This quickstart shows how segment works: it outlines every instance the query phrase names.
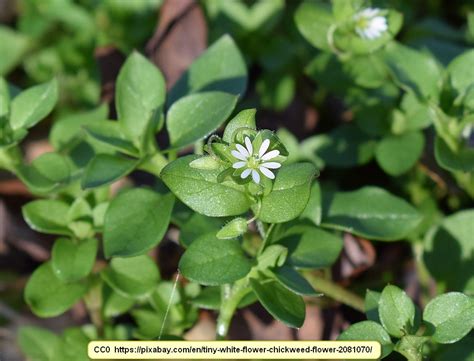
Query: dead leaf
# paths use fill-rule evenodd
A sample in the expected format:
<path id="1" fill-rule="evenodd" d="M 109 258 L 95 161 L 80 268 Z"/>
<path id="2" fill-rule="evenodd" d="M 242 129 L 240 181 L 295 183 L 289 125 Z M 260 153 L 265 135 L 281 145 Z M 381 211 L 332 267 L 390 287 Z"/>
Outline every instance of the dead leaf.
<path id="1" fill-rule="evenodd" d="M 201 8 L 195 0 L 166 0 L 160 10 L 160 15 L 158 25 L 154 35 L 147 45 L 147 53 L 152 60 L 160 69 L 163 73 L 165 77 L 168 89 L 170 89 L 193 61 L 197 57 L 207 48 L 207 27 L 205 17 Z"/>

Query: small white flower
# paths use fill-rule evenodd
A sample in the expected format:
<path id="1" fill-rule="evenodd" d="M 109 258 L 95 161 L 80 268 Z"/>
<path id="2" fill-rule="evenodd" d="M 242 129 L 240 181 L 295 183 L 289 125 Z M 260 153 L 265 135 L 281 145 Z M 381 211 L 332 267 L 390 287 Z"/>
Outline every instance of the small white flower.
<path id="1" fill-rule="evenodd" d="M 277 169 L 281 167 L 281 163 L 268 161 L 276 157 L 281 153 L 277 150 L 267 151 L 270 145 L 270 139 L 265 139 L 262 143 L 257 153 L 254 149 L 250 137 L 245 137 L 245 147 L 240 144 L 236 144 L 237 150 L 232 150 L 231 154 L 239 161 L 233 163 L 232 167 L 235 169 L 245 168 L 241 174 L 241 178 L 244 179 L 251 175 L 254 182 L 258 184 L 260 183 L 260 173 L 270 179 L 274 179 L 276 175 L 269 169 Z"/>
<path id="2" fill-rule="evenodd" d="M 380 9 L 374 8 L 367 8 L 354 15 L 354 20 L 356 24 L 355 29 L 357 33 L 361 38 L 371 40 L 378 38 L 386 32 L 388 28 L 387 20 L 385 16 L 380 15 Z"/>

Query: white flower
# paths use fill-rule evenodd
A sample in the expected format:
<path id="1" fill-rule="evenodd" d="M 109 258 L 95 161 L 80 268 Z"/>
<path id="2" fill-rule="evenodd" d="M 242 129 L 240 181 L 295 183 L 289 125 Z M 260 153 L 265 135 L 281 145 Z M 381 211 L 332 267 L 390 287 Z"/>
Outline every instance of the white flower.
<path id="1" fill-rule="evenodd" d="M 354 15 L 354 21 L 356 22 L 355 29 L 357 33 L 361 38 L 371 40 L 378 38 L 386 32 L 388 28 L 387 20 L 384 16 L 380 15 L 380 9 L 374 8 L 367 8 Z"/>
<path id="2" fill-rule="evenodd" d="M 232 150 L 231 154 L 237 159 L 237 162 L 233 163 L 232 167 L 235 169 L 245 168 L 241 174 L 241 178 L 244 179 L 251 175 L 254 182 L 258 184 L 260 183 L 260 173 L 270 179 L 274 179 L 276 175 L 269 169 L 277 169 L 281 167 L 281 164 L 277 162 L 267 162 L 276 157 L 281 153 L 277 150 L 267 151 L 270 145 L 270 139 L 265 139 L 262 143 L 257 153 L 254 151 L 252 143 L 249 137 L 245 137 L 245 147 L 240 144 L 236 144 L 237 150 Z"/>

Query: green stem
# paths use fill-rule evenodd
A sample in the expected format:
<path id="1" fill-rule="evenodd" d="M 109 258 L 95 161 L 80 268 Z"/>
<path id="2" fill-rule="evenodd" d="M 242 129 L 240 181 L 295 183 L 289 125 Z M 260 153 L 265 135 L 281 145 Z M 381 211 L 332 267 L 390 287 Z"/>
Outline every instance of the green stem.
<path id="1" fill-rule="evenodd" d="M 221 291 L 221 305 L 217 321 L 216 330 L 216 340 L 222 340 L 226 339 L 229 329 L 232 318 L 239 304 L 242 299 L 246 294 L 248 290 L 245 283 L 236 282 L 233 287 L 229 284 L 222 286 Z"/>
<path id="2" fill-rule="evenodd" d="M 259 255 L 263 252 L 265 248 L 270 235 L 273 229 L 275 224 L 271 224 L 267 230 L 266 231 L 264 225 L 261 221 L 257 220 L 257 228 L 262 239 L 262 242 L 258 252 L 257 255 Z"/>
<path id="3" fill-rule="evenodd" d="M 365 312 L 364 300 L 359 296 L 347 290 L 328 279 L 323 278 L 314 274 L 310 272 L 305 272 L 305 277 L 312 286 L 315 289 L 323 293 L 324 295 L 329 297 L 344 304 L 353 308 L 361 312 Z"/>
<path id="4" fill-rule="evenodd" d="M 203 155 L 204 153 L 204 140 L 203 139 L 196 141 L 194 144 L 194 150 L 195 154 L 199 155 Z"/>
<path id="5" fill-rule="evenodd" d="M 159 177 L 162 169 L 168 164 L 168 161 L 164 155 L 160 153 L 155 153 L 155 154 L 149 157 L 140 164 L 139 169 L 146 171 Z"/>
<path id="6" fill-rule="evenodd" d="M 4 169 L 14 173 L 16 172 L 16 166 L 21 163 L 21 156 L 18 146 L 13 146 L 15 147 L 4 148 L 0 148 L 0 169 Z"/>

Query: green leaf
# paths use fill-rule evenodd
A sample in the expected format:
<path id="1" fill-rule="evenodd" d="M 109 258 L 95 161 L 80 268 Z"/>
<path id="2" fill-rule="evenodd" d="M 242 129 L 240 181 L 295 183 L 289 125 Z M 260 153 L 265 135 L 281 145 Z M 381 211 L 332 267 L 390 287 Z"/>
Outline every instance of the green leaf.
<path id="1" fill-rule="evenodd" d="M 338 167 L 352 167 L 368 163 L 373 157 L 376 145 L 375 141 L 362 131 L 355 125 L 343 125 L 331 132 L 317 137 L 321 138 L 321 144 L 316 151 L 317 155 L 329 166 Z"/>
<path id="2" fill-rule="evenodd" d="M 137 52 L 133 52 L 127 59 L 120 71 L 116 85 L 116 105 L 119 122 L 126 131 L 137 144 L 142 145 L 144 140 L 143 138 L 145 133 L 149 127 L 156 128 L 164 106 L 166 88 L 164 79 L 158 68 Z"/>
<path id="3" fill-rule="evenodd" d="M 87 276 L 91 272 L 94 265 L 98 247 L 98 241 L 93 238 L 77 241 L 65 238 L 60 238 L 56 240 L 52 250 L 52 268 L 58 278 L 65 282 L 72 282 L 77 281 Z"/>
<path id="4" fill-rule="evenodd" d="M 402 86 L 412 89 L 419 97 L 429 99 L 437 99 L 439 95 L 441 86 L 440 79 L 442 79 L 441 69 L 435 59 L 430 55 L 411 48 L 407 47 L 396 42 L 391 42 L 385 49 L 385 59 L 393 75 Z"/>
<path id="5" fill-rule="evenodd" d="M 0 58 L 0 76 L 3 76 L 9 72 L 22 61 L 22 59 L 29 46 L 29 39 L 24 35 L 18 32 L 13 31 L 10 27 L 0 25 L 0 45 L 1 43 L 0 52 L 2 55 Z"/>
<path id="6" fill-rule="evenodd" d="M 67 217 L 69 206 L 64 202 L 56 200 L 37 200 L 29 203 L 22 208 L 23 217 L 31 228 L 39 232 L 52 234 L 67 235 L 71 234 L 67 227 L 68 222 Z"/>
<path id="7" fill-rule="evenodd" d="M 44 177 L 48 179 L 54 183 L 67 183 L 71 176 L 71 171 L 70 166 L 66 157 L 58 153 L 54 152 L 48 152 L 50 153 L 45 153 L 34 159 L 31 165 L 33 167 Z"/>
<path id="8" fill-rule="evenodd" d="M 444 168 L 450 171 L 454 172 L 458 171 L 465 172 L 474 172 L 474 149 L 467 147 L 462 147 L 456 152 L 452 150 L 441 136 L 436 136 L 435 141 L 435 157 L 439 165 Z"/>
<path id="9" fill-rule="evenodd" d="M 135 169 L 139 162 L 139 160 L 126 158 L 120 156 L 105 154 L 98 154 L 90 161 L 84 173 L 81 183 L 82 189 L 94 188 L 109 184 L 129 174 Z"/>
<path id="10" fill-rule="evenodd" d="M 228 93 L 218 92 L 204 92 L 186 96 L 173 104 L 168 111 L 166 124 L 172 147 L 177 148 L 181 148 L 207 136 L 218 128 L 231 114 L 237 102 L 237 96 Z"/>
<path id="11" fill-rule="evenodd" d="M 423 134 L 420 132 L 413 132 L 395 136 L 387 136 L 377 145 L 376 152 L 376 159 L 381 168 L 387 173 L 393 176 L 401 175 L 411 169 L 418 160 L 422 153 L 425 142 Z"/>
<path id="12" fill-rule="evenodd" d="M 330 27 L 334 22 L 334 21 L 330 5 L 318 0 L 314 1 L 304 1 L 298 8 L 295 13 L 295 21 L 298 29 L 306 40 L 316 47 L 323 50 L 330 50 L 330 47 L 327 41 L 327 34 Z"/>
<path id="13" fill-rule="evenodd" d="M 304 278 L 295 270 L 292 267 L 284 265 L 284 266 L 275 269 L 273 272 L 276 278 L 280 283 L 291 291 L 299 295 L 317 296 L 322 295 L 315 291 L 305 278 Z"/>
<path id="14" fill-rule="evenodd" d="M 363 321 L 352 325 L 339 336 L 337 340 L 344 341 L 358 340 L 365 341 L 376 341 L 380 343 L 382 347 L 382 358 L 383 358 L 390 354 L 393 350 L 394 346 L 389 335 L 382 326 L 377 323 L 373 321 L 367 320 L 369 321 Z"/>
<path id="15" fill-rule="evenodd" d="M 255 118 L 256 113 L 256 109 L 246 109 L 241 111 L 233 118 L 229 121 L 224 131 L 223 138 L 224 142 L 231 143 L 233 140 L 233 136 L 236 130 L 243 128 L 256 129 Z"/>
<path id="16" fill-rule="evenodd" d="M 5 116 L 9 115 L 10 105 L 10 96 L 8 84 L 5 80 L 4 78 L 0 77 L 0 119 Z"/>
<path id="17" fill-rule="evenodd" d="M 240 52 L 232 38 L 225 34 L 214 43 L 198 58 L 192 63 L 190 67 L 181 77 L 171 90 L 168 97 L 168 105 L 172 104 L 185 95 L 207 91 L 219 91 L 242 96 L 246 90 L 247 82 L 247 66 Z"/>
<path id="18" fill-rule="evenodd" d="M 135 301 L 133 298 L 125 297 L 120 294 L 116 292 L 111 288 L 105 285 L 103 289 L 103 300 L 102 309 L 105 317 L 109 318 L 118 316 L 126 312 L 134 305 Z"/>
<path id="19" fill-rule="evenodd" d="M 283 166 L 278 172 L 275 179 L 272 190 L 269 194 L 262 199 L 260 211 L 258 216 L 261 221 L 269 223 L 281 223 L 286 222 L 295 218 L 301 214 L 307 205 L 310 194 L 311 183 L 316 173 L 316 169 L 311 163 L 297 163 L 286 166 Z"/>
<path id="20" fill-rule="evenodd" d="M 469 50 L 456 57 L 449 65 L 446 70 L 448 75 L 450 84 L 453 89 L 456 90 L 458 96 L 462 96 L 466 95 L 467 91 L 474 83 L 474 71 L 472 65 L 474 61 L 474 50 Z"/>
<path id="21" fill-rule="evenodd" d="M 202 289 L 202 290 L 197 297 L 191 300 L 192 304 L 200 308 L 204 309 L 215 310 L 219 310 L 221 303 L 221 288 L 218 286 L 214 286 L 208 287 Z"/>
<path id="22" fill-rule="evenodd" d="M 298 328 L 303 325 L 305 317 L 305 304 L 301 296 L 297 295 L 280 284 L 277 280 L 270 278 L 264 278 L 260 276 L 259 280 L 251 278 L 250 281 L 251 286 L 261 303 L 272 316 L 290 327 Z"/>
<path id="23" fill-rule="evenodd" d="M 75 304 L 87 291 L 87 284 L 80 282 L 70 283 L 66 283 L 57 278 L 54 272 L 50 262 L 46 262 L 34 271 L 26 286 L 24 295 L 26 303 L 28 304 L 34 313 L 40 317 L 52 317 L 57 316 L 63 313 Z"/>
<path id="24" fill-rule="evenodd" d="M 421 222 L 421 217 L 417 210 L 404 200 L 394 196 L 383 189 L 371 186 L 367 186 L 358 190 L 349 192 L 323 192 L 323 213 L 322 226 L 346 231 L 370 239 L 387 241 L 401 239 L 411 232 Z"/>
<path id="25" fill-rule="evenodd" d="M 343 243 L 342 238 L 333 234 L 313 226 L 305 225 L 298 225 L 290 228 L 280 236 L 276 242 L 283 245 L 288 248 L 289 255 L 287 262 L 295 267 L 302 268 L 323 268 L 331 266 L 339 256 L 342 249 Z"/>
<path id="26" fill-rule="evenodd" d="M 246 232 L 248 227 L 247 220 L 239 217 L 234 219 L 228 223 L 217 232 L 216 237 L 219 239 L 231 239 L 236 238 L 240 236 Z"/>
<path id="27" fill-rule="evenodd" d="M 201 235 L 213 232 L 217 233 L 224 224 L 224 220 L 220 218 L 214 218 L 205 216 L 196 212 L 192 212 L 191 216 L 180 227 L 180 240 L 183 245 L 187 247 L 196 239 Z"/>
<path id="28" fill-rule="evenodd" d="M 203 170 L 190 167 L 188 164 L 199 157 L 194 155 L 191 155 L 179 158 L 166 166 L 161 173 L 162 180 L 179 199 L 193 210 L 207 216 L 214 217 L 219 217 L 240 215 L 248 210 L 250 206 L 250 201 L 245 192 L 245 188 L 230 181 L 218 182 L 217 177 L 225 169 L 222 167 L 215 170 Z"/>
<path id="29" fill-rule="evenodd" d="M 160 333 L 163 321 L 163 315 L 156 312 L 156 310 L 146 309 L 136 309 L 131 311 L 132 316 L 138 326 L 138 338 L 153 339 L 158 337 Z"/>
<path id="30" fill-rule="evenodd" d="M 365 307 L 365 312 L 368 319 L 375 322 L 380 323 L 380 319 L 378 310 L 381 293 L 375 291 L 367 290 L 364 303 Z"/>
<path id="31" fill-rule="evenodd" d="M 140 298 L 152 293 L 160 279 L 160 275 L 156 264 L 149 256 L 145 255 L 127 258 L 113 258 L 108 267 L 101 272 L 101 276 L 108 285 L 118 293 L 124 297 Z"/>
<path id="32" fill-rule="evenodd" d="M 463 338 L 462 340 L 451 345 L 443 345 L 439 350 L 437 354 L 436 361 L 450 361 L 455 360 L 474 361 L 474 350 L 472 345 L 474 341 L 474 335 L 469 335 Z"/>
<path id="33" fill-rule="evenodd" d="M 321 223 L 322 211 L 322 204 L 321 189 L 318 181 L 314 181 L 311 187 L 310 197 L 306 206 L 300 216 L 300 219 L 307 219 L 314 223 L 315 225 L 319 225 Z"/>
<path id="34" fill-rule="evenodd" d="M 401 338 L 403 336 L 407 334 L 411 334 L 414 332 L 415 314 L 415 306 L 411 300 L 404 291 L 393 285 L 388 285 L 383 289 L 379 302 L 379 316 L 382 324 L 389 334 L 395 337 Z"/>
<path id="35" fill-rule="evenodd" d="M 474 209 L 457 212 L 445 218 L 439 227 L 428 233 L 425 240 L 423 259 L 431 275 L 439 282 L 443 282 L 448 289 L 457 291 L 474 292 L 474 275 L 472 271 L 474 267 L 474 242 L 472 242 L 474 218 Z"/>
<path id="36" fill-rule="evenodd" d="M 58 99 L 58 85 L 56 79 L 54 79 L 49 82 L 32 87 L 22 92 L 16 97 L 13 100 L 11 104 L 11 111 L 10 124 L 13 130 L 24 128 L 29 128 L 33 126 L 48 115 L 53 109 Z"/>
<path id="37" fill-rule="evenodd" d="M 263 271 L 267 270 L 268 268 L 279 267 L 283 266 L 286 260 L 288 254 L 288 250 L 284 247 L 280 245 L 276 245 L 272 244 L 264 249 L 263 253 L 259 254 L 257 258 L 257 268 Z"/>
<path id="38" fill-rule="evenodd" d="M 181 258 L 179 264 L 179 268 L 182 274 L 190 280 L 205 285 L 219 285 L 234 282 L 244 277 L 249 273 L 251 266 L 251 262 L 245 255 L 238 241 L 234 240 L 218 240 L 214 234 L 208 234 L 201 237 L 192 243 Z"/>
<path id="39" fill-rule="evenodd" d="M 70 114 L 55 120 L 49 135 L 49 140 L 56 150 L 60 150 L 68 148 L 77 139 L 82 139 L 84 136 L 83 127 L 103 120 L 107 118 L 108 107 L 104 104 L 99 107 L 90 111 Z"/>
<path id="40" fill-rule="evenodd" d="M 61 340 L 60 347 L 56 351 L 53 358 L 54 361 L 66 360 L 71 361 L 86 361 L 90 360 L 87 354 L 87 348 L 88 344 L 91 340 L 85 333 L 84 329 L 78 328 L 72 328 L 64 330 Z M 94 335 L 94 340 L 98 337 Z"/>
<path id="41" fill-rule="evenodd" d="M 474 299 L 461 293 L 455 292 L 451 292 L 439 296 L 429 302 L 426 306 L 423 313 L 423 320 L 433 332 L 432 338 L 435 342 L 442 343 L 453 343 L 458 341 L 469 333 L 474 326 Z"/>
<path id="42" fill-rule="evenodd" d="M 138 150 L 123 132 L 121 124 L 115 121 L 100 120 L 86 125 L 84 128 L 88 135 L 97 141 L 111 149 L 119 151 L 132 156 L 137 156 L 139 152 Z"/>
<path id="43" fill-rule="evenodd" d="M 104 225 L 104 253 L 107 258 L 114 256 L 129 257 L 143 254 L 160 243 L 168 227 L 174 202 L 174 198 L 172 194 L 161 195 L 151 190 L 140 188 L 136 188 L 119 194 L 116 198 L 113 199 L 106 213 Z"/>
<path id="44" fill-rule="evenodd" d="M 60 338 L 55 334 L 48 330 L 42 328 L 31 326 L 23 326 L 19 329 L 18 336 L 18 342 L 22 351 L 29 359 L 37 361 L 51 361 L 54 354 L 60 343 Z"/>

